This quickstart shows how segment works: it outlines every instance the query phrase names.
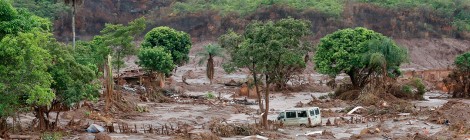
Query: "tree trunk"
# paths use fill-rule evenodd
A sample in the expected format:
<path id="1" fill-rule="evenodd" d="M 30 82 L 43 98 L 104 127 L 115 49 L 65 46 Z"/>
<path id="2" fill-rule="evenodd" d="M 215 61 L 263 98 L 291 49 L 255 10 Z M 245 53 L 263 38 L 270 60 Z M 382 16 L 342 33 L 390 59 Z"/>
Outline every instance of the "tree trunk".
<path id="1" fill-rule="evenodd" d="M 122 59 L 121 57 L 121 53 L 118 53 L 117 60 L 118 64 L 117 62 L 117 77 L 118 81 L 121 80 L 120 71 L 121 66 L 120 61 Z M 121 86 L 118 84 L 116 84 L 117 87 L 116 88 L 117 92 L 115 93 L 115 97 L 114 95 L 116 101 L 118 101 L 120 98 L 120 92 Z M 113 80 L 112 82 L 114 82 Z"/>
<path id="2" fill-rule="evenodd" d="M 38 128 L 40 130 L 48 130 L 50 128 L 49 125 L 49 121 L 45 114 L 46 114 L 45 107 L 41 107 L 43 106 L 39 107 L 36 107 L 35 110 L 36 114 L 36 118 L 37 118 L 39 123 Z"/>
<path id="3" fill-rule="evenodd" d="M 112 59 L 110 55 L 108 55 L 108 60 L 106 65 L 105 63 L 106 75 L 105 81 L 106 83 L 106 94 L 105 92 L 106 100 L 106 106 L 105 111 L 107 112 L 109 109 L 111 105 L 113 93 L 113 83 L 114 83 L 112 79 L 112 63 L 111 65 Z"/>
<path id="4" fill-rule="evenodd" d="M 55 120 L 55 125 L 53 127 L 54 129 L 57 128 L 57 127 L 59 123 L 58 121 L 59 121 L 60 108 L 57 112 Z"/>
<path id="5" fill-rule="evenodd" d="M 263 115 L 263 124 L 265 129 L 268 129 L 269 127 L 268 121 L 267 118 L 269 111 L 269 91 L 270 85 L 267 81 L 266 83 L 265 96 L 265 111 Z"/>
<path id="6" fill-rule="evenodd" d="M 72 34 L 73 38 L 72 36 L 73 40 L 72 38 L 73 42 L 73 46 L 72 44 L 74 50 L 75 50 L 76 40 L 76 35 L 75 22 L 76 10 L 76 6 L 75 1 L 72 1 Z"/>
<path id="7" fill-rule="evenodd" d="M 210 80 L 210 84 L 212 85 L 214 76 L 214 63 L 212 55 L 209 55 L 209 56 L 206 68 L 206 74 L 209 80 Z"/>
<path id="8" fill-rule="evenodd" d="M 255 88 L 257 95 L 258 102 L 259 104 L 260 112 L 264 112 L 264 109 L 261 98 L 262 98 L 259 88 L 257 75 L 255 71 L 254 73 L 254 69 L 252 73 L 253 75 Z M 254 68 L 254 63 L 253 66 Z"/>

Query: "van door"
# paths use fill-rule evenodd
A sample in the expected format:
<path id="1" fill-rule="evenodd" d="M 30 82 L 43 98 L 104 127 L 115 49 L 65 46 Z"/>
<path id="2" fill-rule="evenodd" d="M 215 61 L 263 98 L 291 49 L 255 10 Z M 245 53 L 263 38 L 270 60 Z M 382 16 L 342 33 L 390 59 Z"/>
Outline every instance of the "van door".
<path id="1" fill-rule="evenodd" d="M 316 117 L 315 115 L 315 122 L 314 120 L 315 124 L 321 125 L 322 120 L 321 119 L 321 113 L 319 108 L 315 108 L 314 111 L 315 109 L 315 113 Z"/>
<path id="2" fill-rule="evenodd" d="M 321 124 L 321 120 L 320 113 L 318 109 L 319 108 L 314 108 L 310 110 L 309 109 L 310 118 L 312 122 L 312 124 L 310 125 L 317 126 L 315 125 L 319 125 Z"/>
<path id="3" fill-rule="evenodd" d="M 308 124 L 308 110 L 300 110 L 298 111 L 297 112 L 297 125 L 301 125 L 302 127 L 302 125 L 307 126 Z"/>

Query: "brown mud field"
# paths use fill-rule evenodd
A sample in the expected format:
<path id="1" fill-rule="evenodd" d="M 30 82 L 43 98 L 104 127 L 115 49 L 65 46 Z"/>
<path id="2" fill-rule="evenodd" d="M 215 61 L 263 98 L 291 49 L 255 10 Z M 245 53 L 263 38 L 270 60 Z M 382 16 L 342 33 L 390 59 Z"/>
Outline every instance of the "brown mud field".
<path id="1" fill-rule="evenodd" d="M 60 125 L 57 131 L 63 133 L 65 139 L 89 140 L 96 139 L 136 140 L 145 139 L 177 140 L 184 139 L 198 139 L 202 140 L 221 139 L 227 140 L 248 139 L 294 139 L 298 140 L 309 139 L 466 139 L 470 138 L 470 124 L 468 120 L 470 116 L 470 99 L 451 99 L 447 93 L 439 91 L 429 91 L 424 94 L 424 100 L 418 101 L 407 100 L 408 105 L 394 104 L 396 102 L 380 101 L 381 105 L 363 106 L 353 101 L 330 99 L 329 95 L 333 92 L 326 84 L 326 76 L 311 72 L 307 72 L 288 83 L 300 87 L 291 91 L 274 92 L 270 96 L 270 112 L 268 116 L 270 123 L 270 130 L 263 129 L 259 124 L 261 116 L 254 94 L 242 95 L 243 83 L 249 79 L 249 73 L 245 71 L 236 72 L 231 74 L 225 73 L 221 67 L 222 59 L 215 59 L 216 68 L 215 81 L 211 86 L 205 75 L 205 67 L 196 65 L 195 53 L 199 47 L 195 46 L 191 51 L 191 62 L 177 69 L 167 82 L 165 89 L 172 89 L 157 101 L 153 101 L 142 97 L 138 92 L 139 86 L 129 84 L 123 86 L 120 90 L 123 99 L 115 104 L 109 113 L 104 113 L 104 100 L 83 102 L 80 107 L 59 114 Z M 322 116 L 322 125 L 314 127 L 288 126 L 283 126 L 276 120 L 280 111 L 288 109 L 313 106 L 321 108 Z M 17 132 L 18 136 L 36 136 L 40 134 L 28 132 L 26 128 L 31 127 L 34 118 L 33 114 L 20 115 L 20 120 L 23 131 Z M 132 76 L 131 70 L 139 69 L 134 63 L 136 56 L 127 58 L 126 67 L 123 71 Z M 106 131 L 99 133 L 91 133 L 84 131 L 91 124 L 95 124 L 105 127 Z M 363 108 L 349 114 L 349 111 L 359 106 Z M 340 76 L 336 80 L 341 81 L 345 76 Z M 49 116 L 57 116 L 52 112 Z M 208 43 L 200 43 L 201 46 Z"/>

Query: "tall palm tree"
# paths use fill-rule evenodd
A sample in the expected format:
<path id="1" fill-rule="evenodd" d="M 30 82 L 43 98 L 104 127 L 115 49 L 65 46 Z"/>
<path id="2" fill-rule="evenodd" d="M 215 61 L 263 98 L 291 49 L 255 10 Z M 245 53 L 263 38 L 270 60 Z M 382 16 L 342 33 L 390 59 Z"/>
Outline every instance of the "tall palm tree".
<path id="1" fill-rule="evenodd" d="M 73 47 L 75 50 L 76 40 L 76 34 L 75 21 L 76 9 L 77 5 L 81 5 L 82 4 L 84 0 L 64 0 L 64 3 L 68 5 L 71 5 L 72 7 L 72 29 L 73 43 Z"/>
<path id="2" fill-rule="evenodd" d="M 224 58 L 225 57 L 223 52 L 224 52 L 223 48 L 222 48 L 218 45 L 214 45 L 210 44 L 205 46 L 204 47 L 202 51 L 197 53 L 196 55 L 199 56 L 203 57 L 199 59 L 199 65 L 201 65 L 205 62 L 207 63 L 206 66 L 206 75 L 209 80 L 211 85 L 214 77 L 214 57 L 220 57 Z"/>

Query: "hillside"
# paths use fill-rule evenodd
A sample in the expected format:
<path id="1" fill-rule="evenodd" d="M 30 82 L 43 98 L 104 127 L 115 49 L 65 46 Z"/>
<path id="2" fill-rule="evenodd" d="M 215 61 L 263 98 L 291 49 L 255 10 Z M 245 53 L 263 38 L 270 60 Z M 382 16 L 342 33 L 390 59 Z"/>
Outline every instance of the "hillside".
<path id="1" fill-rule="evenodd" d="M 145 16 L 151 24 L 147 27 L 147 31 L 154 27 L 161 26 L 169 26 L 189 33 L 195 43 L 210 40 L 215 40 L 229 29 L 240 31 L 252 20 L 275 20 L 288 17 L 307 19 L 313 24 L 311 29 L 314 35 L 311 41 L 315 42 L 320 38 L 339 29 L 362 26 L 381 33 L 394 39 L 401 45 L 410 49 L 411 61 L 410 67 L 425 68 L 445 68 L 451 63 L 455 56 L 469 50 L 470 30 L 470 1 L 464 0 L 441 1 L 437 0 L 424 1 L 420 0 L 393 0 L 384 2 L 375 0 L 362 0 L 350 1 L 338 0 L 328 1 L 324 0 L 304 1 L 280 0 L 243 0 L 237 1 L 223 0 L 215 1 L 193 0 L 102 0 L 100 1 L 84 1 L 77 12 L 77 37 L 84 40 L 88 40 L 94 35 L 99 34 L 105 23 L 126 23 L 138 17 Z M 71 15 L 63 12 L 55 15 L 56 19 L 54 23 L 56 37 L 61 41 L 70 42 L 71 34 Z"/>

